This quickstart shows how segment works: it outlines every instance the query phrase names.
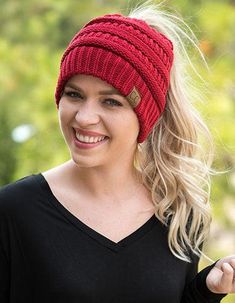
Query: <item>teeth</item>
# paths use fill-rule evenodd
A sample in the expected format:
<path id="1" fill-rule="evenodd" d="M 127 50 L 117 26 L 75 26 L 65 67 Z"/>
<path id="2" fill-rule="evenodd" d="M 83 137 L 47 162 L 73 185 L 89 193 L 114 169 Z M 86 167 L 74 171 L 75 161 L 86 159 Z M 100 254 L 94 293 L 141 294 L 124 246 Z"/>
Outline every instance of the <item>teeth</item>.
<path id="1" fill-rule="evenodd" d="M 84 140 L 86 143 L 89 143 L 89 138 L 90 137 L 86 136 L 85 135 Z"/>
<path id="2" fill-rule="evenodd" d="M 87 143 L 96 143 L 101 141 L 106 137 L 104 136 L 96 137 L 84 136 L 80 134 L 77 131 L 76 133 L 76 137 L 79 141 Z"/>

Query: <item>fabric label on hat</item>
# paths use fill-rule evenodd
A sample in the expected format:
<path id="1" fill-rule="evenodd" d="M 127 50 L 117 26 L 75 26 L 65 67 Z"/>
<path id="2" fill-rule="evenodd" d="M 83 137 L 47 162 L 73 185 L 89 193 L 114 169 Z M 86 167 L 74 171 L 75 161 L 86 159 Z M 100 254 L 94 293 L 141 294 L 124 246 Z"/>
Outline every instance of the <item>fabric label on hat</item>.
<path id="1" fill-rule="evenodd" d="M 141 99 L 140 95 L 137 89 L 136 88 L 135 86 L 127 97 L 126 95 L 127 100 L 128 100 L 132 107 L 136 107 L 140 101 Z"/>

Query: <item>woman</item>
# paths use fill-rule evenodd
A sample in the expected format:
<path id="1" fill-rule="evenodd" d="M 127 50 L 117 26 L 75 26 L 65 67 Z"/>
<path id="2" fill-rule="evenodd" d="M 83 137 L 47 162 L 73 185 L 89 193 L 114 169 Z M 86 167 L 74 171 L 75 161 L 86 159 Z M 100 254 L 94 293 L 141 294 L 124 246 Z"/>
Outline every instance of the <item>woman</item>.
<path id="1" fill-rule="evenodd" d="M 43 173 L 26 177 L 1 189 L 0 194 L 0 302 L 146 302 L 176 303 L 219 302 L 227 294 L 235 291 L 234 271 L 235 267 L 235 256 L 225 257 L 197 274 L 197 267 L 202 245 L 208 234 L 210 220 L 208 196 L 204 185 L 208 185 L 209 165 L 198 157 L 198 136 L 208 131 L 193 108 L 189 105 L 184 78 L 186 74 L 182 63 L 186 55 L 178 34 L 179 30 L 176 24 L 157 7 L 140 6 L 127 17 L 117 14 L 111 14 L 93 19 L 78 32 L 68 46 L 61 60 L 60 72 L 55 95 L 58 109 L 60 126 L 71 155 L 71 160 Z"/>

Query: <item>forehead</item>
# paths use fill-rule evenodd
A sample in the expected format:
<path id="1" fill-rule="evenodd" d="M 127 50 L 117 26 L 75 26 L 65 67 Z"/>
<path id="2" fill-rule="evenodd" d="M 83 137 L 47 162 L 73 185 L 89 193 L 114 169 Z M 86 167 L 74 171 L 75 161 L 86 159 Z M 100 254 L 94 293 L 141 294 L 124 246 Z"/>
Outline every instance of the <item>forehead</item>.
<path id="1" fill-rule="evenodd" d="M 65 87 L 70 85 L 72 86 L 76 86 L 82 89 L 90 89 L 102 91 L 106 91 L 110 93 L 117 94 L 122 96 L 122 94 L 116 89 L 111 85 L 105 81 L 97 77 L 91 76 L 92 75 L 78 74 L 80 75 L 76 75 L 70 78 L 66 84 Z"/>

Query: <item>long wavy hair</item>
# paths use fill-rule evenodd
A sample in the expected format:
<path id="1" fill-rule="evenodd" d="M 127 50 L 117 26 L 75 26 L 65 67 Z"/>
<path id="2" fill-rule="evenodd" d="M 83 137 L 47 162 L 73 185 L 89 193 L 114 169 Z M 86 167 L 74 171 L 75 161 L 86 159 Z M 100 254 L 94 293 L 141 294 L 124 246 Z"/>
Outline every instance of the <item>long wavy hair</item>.
<path id="1" fill-rule="evenodd" d="M 166 107 L 147 139 L 143 143 L 138 145 L 138 151 L 136 155 L 136 167 L 141 171 L 144 185 L 148 188 L 151 193 L 156 217 L 168 227 L 168 240 L 169 248 L 175 256 L 185 261 L 191 262 L 192 253 L 198 256 L 202 255 L 202 244 L 207 239 L 211 221 L 211 215 L 209 199 L 210 193 L 210 176 L 213 172 L 211 168 L 214 153 L 213 142 L 208 128 L 193 105 L 194 101 L 198 100 L 198 94 L 189 75 L 188 65 L 197 73 L 188 53 L 188 45 L 192 46 L 198 53 L 200 58 L 206 63 L 195 36 L 189 27 L 181 18 L 164 10 L 161 4 L 153 4 L 150 0 L 132 10 L 127 16 L 134 18 L 142 19 L 158 31 L 164 33 L 174 44 L 174 61 L 171 73 L 170 86 L 167 94 Z"/>

